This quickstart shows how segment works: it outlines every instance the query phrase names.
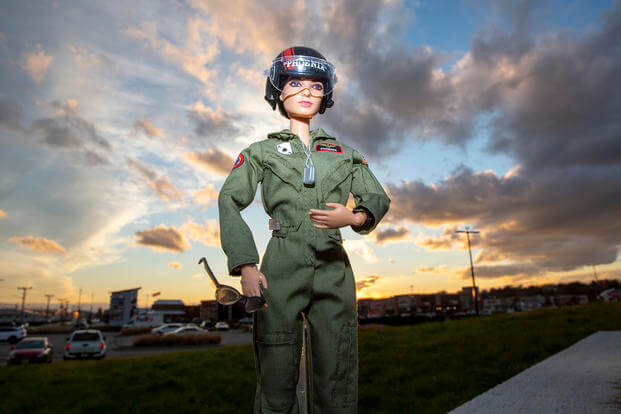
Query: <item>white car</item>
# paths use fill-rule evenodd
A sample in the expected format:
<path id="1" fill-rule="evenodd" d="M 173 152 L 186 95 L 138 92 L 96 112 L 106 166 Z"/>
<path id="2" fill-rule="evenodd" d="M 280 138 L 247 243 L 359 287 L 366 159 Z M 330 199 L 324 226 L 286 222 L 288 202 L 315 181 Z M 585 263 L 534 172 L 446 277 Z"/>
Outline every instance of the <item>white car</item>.
<path id="1" fill-rule="evenodd" d="M 105 341 L 105 336 L 102 335 L 101 331 L 92 329 L 74 331 L 69 338 L 64 350 L 63 358 L 66 360 L 92 358 L 97 359 L 101 359 L 105 357 L 107 348 Z"/>
<path id="2" fill-rule="evenodd" d="M 194 325 L 186 325 L 182 327 L 170 332 L 165 333 L 164 336 L 168 336 L 173 335 L 177 336 L 180 335 L 188 335 L 205 333 L 206 331 Z"/>
<path id="3" fill-rule="evenodd" d="M 230 327 L 228 323 L 223 321 L 220 321 L 216 323 L 215 328 L 218 331 L 226 331 L 230 329 Z"/>
<path id="4" fill-rule="evenodd" d="M 151 333 L 156 334 L 160 334 L 162 335 L 168 332 L 170 332 L 178 329 L 184 326 L 186 326 L 182 323 L 168 323 L 155 328 L 151 330 Z"/>
<path id="5" fill-rule="evenodd" d="M 0 326 L 0 341 L 7 341 L 11 344 L 14 344 L 18 342 L 23 338 L 27 336 L 27 332 L 26 328 L 22 325 L 23 326 Z"/>

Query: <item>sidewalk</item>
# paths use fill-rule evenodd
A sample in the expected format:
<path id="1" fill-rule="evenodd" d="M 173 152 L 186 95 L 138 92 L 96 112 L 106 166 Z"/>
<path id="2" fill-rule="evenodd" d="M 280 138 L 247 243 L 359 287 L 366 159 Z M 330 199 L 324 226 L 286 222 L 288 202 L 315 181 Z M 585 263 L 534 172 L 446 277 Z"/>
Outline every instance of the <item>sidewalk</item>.
<path id="1" fill-rule="evenodd" d="M 494 413 L 591 413 L 595 414 L 614 413 L 621 413 L 621 406 L 609 404 L 613 399 L 621 395 L 621 331 L 600 331 L 582 340 L 570 347 L 533 366 L 450 412 L 449 414 Z"/>

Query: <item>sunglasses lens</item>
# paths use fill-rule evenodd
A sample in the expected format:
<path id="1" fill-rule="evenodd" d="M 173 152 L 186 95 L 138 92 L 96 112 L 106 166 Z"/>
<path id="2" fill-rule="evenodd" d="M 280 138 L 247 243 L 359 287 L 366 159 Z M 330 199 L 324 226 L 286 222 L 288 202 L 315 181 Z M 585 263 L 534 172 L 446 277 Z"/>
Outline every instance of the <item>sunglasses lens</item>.
<path id="1" fill-rule="evenodd" d="M 225 286 L 221 286 L 216 292 L 216 300 L 223 305 L 230 305 L 240 300 L 241 296 L 239 292 L 235 289 L 231 287 Z"/>

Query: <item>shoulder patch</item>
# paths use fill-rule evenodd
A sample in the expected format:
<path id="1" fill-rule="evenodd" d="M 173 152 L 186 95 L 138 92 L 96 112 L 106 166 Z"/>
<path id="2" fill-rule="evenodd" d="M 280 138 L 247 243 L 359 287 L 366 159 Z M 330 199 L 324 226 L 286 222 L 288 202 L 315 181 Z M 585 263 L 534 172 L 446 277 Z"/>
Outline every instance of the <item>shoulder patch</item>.
<path id="1" fill-rule="evenodd" d="M 324 152 L 339 153 L 343 153 L 343 150 L 341 145 L 337 145 L 332 143 L 325 142 L 321 142 L 321 143 L 315 145 L 315 152 Z"/>
<path id="2" fill-rule="evenodd" d="M 235 169 L 243 164 L 244 160 L 244 158 L 243 154 L 240 153 L 237 158 L 233 167 L 233 169 Z"/>

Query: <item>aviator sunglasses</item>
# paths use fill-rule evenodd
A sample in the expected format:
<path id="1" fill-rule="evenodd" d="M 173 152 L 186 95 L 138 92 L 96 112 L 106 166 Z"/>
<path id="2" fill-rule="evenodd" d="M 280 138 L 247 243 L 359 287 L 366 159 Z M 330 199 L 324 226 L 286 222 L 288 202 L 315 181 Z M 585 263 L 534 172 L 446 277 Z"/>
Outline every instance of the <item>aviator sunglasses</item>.
<path id="1" fill-rule="evenodd" d="M 232 305 L 237 302 L 240 301 L 245 304 L 245 308 L 246 312 L 251 313 L 266 306 L 266 299 L 262 296 L 247 296 L 242 294 L 235 288 L 231 286 L 220 284 L 211 270 L 205 257 L 202 257 L 198 263 L 204 265 L 205 270 L 215 285 L 216 287 L 216 301 L 223 305 Z"/>

